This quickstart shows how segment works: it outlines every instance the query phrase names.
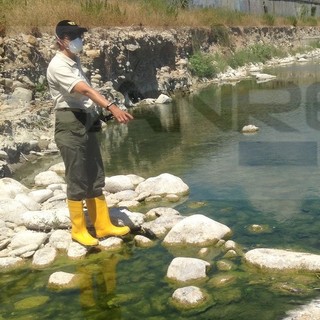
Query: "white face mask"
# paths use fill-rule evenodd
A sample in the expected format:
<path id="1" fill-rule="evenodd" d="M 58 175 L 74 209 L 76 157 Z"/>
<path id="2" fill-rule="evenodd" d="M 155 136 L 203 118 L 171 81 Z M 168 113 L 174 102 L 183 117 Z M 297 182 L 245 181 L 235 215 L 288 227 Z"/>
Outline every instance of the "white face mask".
<path id="1" fill-rule="evenodd" d="M 83 49 L 83 42 L 81 38 L 79 37 L 69 42 L 68 46 L 68 50 L 69 49 L 71 53 L 76 54 L 80 53 Z"/>

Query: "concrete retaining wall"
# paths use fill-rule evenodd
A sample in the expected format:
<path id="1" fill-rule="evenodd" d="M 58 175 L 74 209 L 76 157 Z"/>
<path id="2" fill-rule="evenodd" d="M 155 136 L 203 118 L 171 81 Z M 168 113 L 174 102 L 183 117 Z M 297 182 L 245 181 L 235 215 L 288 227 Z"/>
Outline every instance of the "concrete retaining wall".
<path id="1" fill-rule="evenodd" d="M 320 16 L 320 1 L 316 0 L 299 0 L 301 1 L 293 0 L 233 0 L 190 0 L 190 5 L 196 7 L 222 7 L 238 11 L 256 14 L 262 14 L 267 13 L 275 15 L 286 16 L 304 17 L 313 16 Z"/>

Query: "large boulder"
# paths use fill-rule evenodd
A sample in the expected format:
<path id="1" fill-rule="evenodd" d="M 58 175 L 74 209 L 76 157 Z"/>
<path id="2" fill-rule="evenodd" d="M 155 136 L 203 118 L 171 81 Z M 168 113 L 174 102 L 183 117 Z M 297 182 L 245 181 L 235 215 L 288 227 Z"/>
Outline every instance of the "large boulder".
<path id="1" fill-rule="evenodd" d="M 158 238 L 164 238 L 171 229 L 178 223 L 183 219 L 185 219 L 185 217 L 184 217 L 179 214 L 172 214 L 170 215 L 162 215 L 156 219 L 155 220 L 146 222 L 142 224 L 142 229 L 145 233 Z"/>
<path id="2" fill-rule="evenodd" d="M 35 181 L 35 185 L 38 186 L 47 186 L 53 184 L 62 184 L 65 182 L 63 178 L 56 173 L 56 172 L 50 170 L 48 171 L 42 172 L 36 175 L 34 179 Z"/>
<path id="3" fill-rule="evenodd" d="M 48 236 L 49 235 L 43 232 L 39 232 L 28 230 L 24 230 L 26 231 L 21 231 L 19 232 L 13 237 L 11 242 L 9 246 L 11 250 L 19 249 L 30 245 L 34 245 L 37 249 L 38 248 L 47 240 Z"/>
<path id="4" fill-rule="evenodd" d="M 313 254 L 302 252 L 297 252 L 278 249 L 258 248 L 247 252 L 244 257 L 246 262 L 257 267 L 262 269 L 266 269 L 278 271 L 286 271 L 290 270 L 295 271 L 305 271 L 320 272 L 320 255 Z"/>
<path id="5" fill-rule="evenodd" d="M 46 246 L 36 251 L 36 252 L 33 257 L 32 264 L 35 267 L 46 267 L 53 263 L 56 258 L 57 254 L 57 250 L 55 248 L 48 246 Z"/>
<path id="6" fill-rule="evenodd" d="M 70 221 L 70 217 L 69 212 L 67 208 L 63 208 L 59 209 L 54 209 L 43 211 L 27 211 L 22 214 L 21 217 L 23 223 L 28 229 L 35 230 L 43 230 L 60 229 L 64 229 L 69 228 L 71 224 Z"/>
<path id="7" fill-rule="evenodd" d="M 27 194 L 30 190 L 19 182 L 11 178 L 4 178 L 0 179 L 0 193 L 2 197 L 6 196 L 11 198 L 15 198 L 18 194 L 22 194 L 23 193 Z"/>
<path id="8" fill-rule="evenodd" d="M 111 193 L 115 193 L 127 190 L 134 190 L 134 185 L 132 181 L 128 176 L 122 175 L 115 175 L 117 176 L 107 177 L 105 179 L 105 189 L 106 191 Z"/>
<path id="9" fill-rule="evenodd" d="M 199 214 L 195 214 L 184 219 L 176 224 L 169 232 L 164 239 L 163 242 L 166 245 L 184 245 L 186 244 L 200 246 L 207 246 L 212 245 L 216 243 L 220 240 L 231 234 L 230 228 L 222 224 L 203 215 Z"/>
<path id="10" fill-rule="evenodd" d="M 22 224 L 22 214 L 28 210 L 19 200 L 8 198 L 0 198 L 0 219 L 7 222 L 12 222 L 18 225 Z"/>
<path id="11" fill-rule="evenodd" d="M 189 187 L 182 181 L 182 179 L 171 174 L 167 173 L 164 173 L 158 176 L 149 178 L 139 184 L 136 189 L 136 192 L 140 193 L 147 192 L 153 195 L 159 195 L 164 196 L 168 194 L 188 195 L 189 191 Z"/>

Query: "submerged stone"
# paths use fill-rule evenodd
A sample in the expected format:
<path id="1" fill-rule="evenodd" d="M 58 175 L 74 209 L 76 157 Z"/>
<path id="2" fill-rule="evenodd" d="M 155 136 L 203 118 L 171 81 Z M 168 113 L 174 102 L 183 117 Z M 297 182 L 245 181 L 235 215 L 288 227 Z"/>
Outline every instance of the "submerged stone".
<path id="1" fill-rule="evenodd" d="M 206 274 L 207 269 L 210 267 L 210 263 L 201 259 L 193 258 L 178 257 L 173 259 L 168 268 L 167 273 L 167 277 L 172 280 L 180 282 L 186 282 L 195 280 L 199 280 L 206 279 L 207 275 Z"/>
<path id="2" fill-rule="evenodd" d="M 30 309 L 33 308 L 38 307 L 46 303 L 49 299 L 49 297 L 47 296 L 32 296 L 19 301 L 14 304 L 15 308 L 15 309 L 20 310 Z"/>
<path id="3" fill-rule="evenodd" d="M 201 305 L 207 300 L 207 298 L 206 294 L 202 292 L 202 290 L 197 287 L 193 286 L 189 286 L 187 287 L 180 288 L 176 290 L 175 290 L 172 296 L 173 301 L 175 305 L 179 308 L 183 309 L 187 309 L 199 307 Z"/>
<path id="4" fill-rule="evenodd" d="M 59 271 L 61 272 L 56 272 L 50 275 L 52 276 L 49 277 L 48 286 L 51 288 L 55 289 L 68 288 L 72 288 L 76 286 L 76 275 L 75 275 L 71 273 L 63 272 Z"/>

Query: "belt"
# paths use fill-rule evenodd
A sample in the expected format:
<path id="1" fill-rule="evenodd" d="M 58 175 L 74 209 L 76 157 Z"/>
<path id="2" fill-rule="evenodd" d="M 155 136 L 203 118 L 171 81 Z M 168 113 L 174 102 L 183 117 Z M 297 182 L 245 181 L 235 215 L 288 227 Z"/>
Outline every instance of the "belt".
<path id="1" fill-rule="evenodd" d="M 78 108 L 63 108 L 55 110 L 58 111 L 69 111 L 79 113 L 88 113 L 87 110 Z"/>

